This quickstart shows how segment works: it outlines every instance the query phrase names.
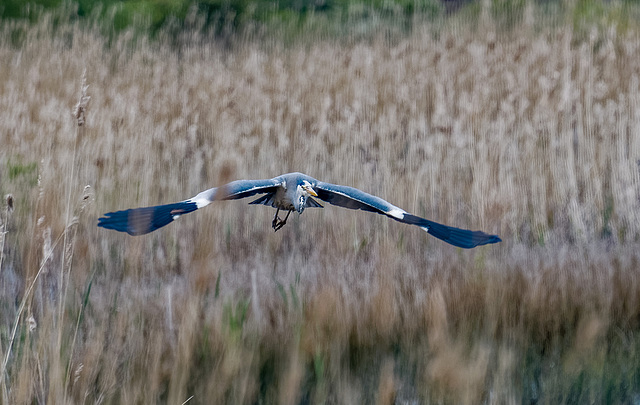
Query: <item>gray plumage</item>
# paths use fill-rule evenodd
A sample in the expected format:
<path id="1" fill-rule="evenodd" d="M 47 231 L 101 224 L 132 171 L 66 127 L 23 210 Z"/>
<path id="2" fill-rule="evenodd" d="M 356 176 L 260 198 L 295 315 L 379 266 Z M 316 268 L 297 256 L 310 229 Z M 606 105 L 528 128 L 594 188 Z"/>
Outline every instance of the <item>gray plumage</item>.
<path id="1" fill-rule="evenodd" d="M 204 191 L 187 200 L 170 204 L 126 210 L 108 213 L 99 219 L 98 226 L 135 235 L 142 235 L 153 231 L 168 224 L 180 216 L 206 206 L 212 202 L 220 200 L 234 200 L 253 196 L 257 194 L 263 194 L 249 204 L 261 204 L 277 208 L 271 226 L 276 231 L 285 225 L 290 213 L 296 211 L 301 215 L 305 208 L 323 208 L 316 198 L 331 204 L 351 209 L 373 212 L 387 216 L 399 222 L 418 226 L 430 234 L 452 245 L 464 248 L 471 248 L 481 245 L 500 242 L 500 237 L 479 231 L 472 231 L 443 225 L 411 214 L 378 197 L 351 187 L 322 182 L 301 173 L 288 173 L 271 179 L 259 180 L 237 180 L 222 186 Z M 284 219 L 280 219 L 279 214 L 280 210 L 288 212 Z"/>

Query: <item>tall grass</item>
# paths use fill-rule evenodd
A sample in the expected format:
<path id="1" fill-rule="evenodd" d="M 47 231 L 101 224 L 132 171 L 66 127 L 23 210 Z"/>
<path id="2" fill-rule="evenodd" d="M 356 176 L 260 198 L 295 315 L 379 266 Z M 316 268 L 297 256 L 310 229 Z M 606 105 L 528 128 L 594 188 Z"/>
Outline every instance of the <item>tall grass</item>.
<path id="1" fill-rule="evenodd" d="M 1 216 L 4 241 L 0 265 L 0 338 L 2 402 L 242 403 L 359 402 L 546 403 L 629 402 L 640 393 L 639 164 L 639 42 L 635 28 L 594 27 L 588 36 L 574 36 L 570 23 L 545 28 L 534 15 L 517 30 L 499 31 L 490 16 L 477 27 L 417 25 L 409 37 L 265 47 L 248 41 L 230 50 L 199 40 L 180 50 L 123 35 L 112 41 L 72 23 L 52 29 L 50 21 L 28 28 L 18 47 L 9 35 L 0 35 L 0 195 L 13 194 L 13 213 Z M 181 200 L 211 186 L 240 178 L 264 178 L 295 170 L 329 181 L 361 188 L 421 216 L 452 225 L 501 234 L 503 244 L 462 251 L 382 217 L 330 207 L 307 211 L 275 235 L 270 229 L 271 209 L 223 201 L 148 236 L 135 238 L 96 228 L 96 216 L 110 210 Z M 81 128 L 71 110 L 83 96 L 90 96 Z M 82 188 L 90 183 L 95 197 Z"/>

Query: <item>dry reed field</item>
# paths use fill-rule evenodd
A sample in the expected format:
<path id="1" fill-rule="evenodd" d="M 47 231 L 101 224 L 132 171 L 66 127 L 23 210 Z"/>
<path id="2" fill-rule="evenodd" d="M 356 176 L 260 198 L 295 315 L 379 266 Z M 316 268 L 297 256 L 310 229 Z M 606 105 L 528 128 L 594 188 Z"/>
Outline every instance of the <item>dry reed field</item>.
<path id="1" fill-rule="evenodd" d="M 0 192 L 3 197 L 0 213 L 0 396 L 2 404 L 64 403 L 281 403 L 456 403 L 636 403 L 640 398 L 640 44 L 637 29 L 598 26 L 577 36 L 568 22 L 547 27 L 525 18 L 517 29 L 502 31 L 489 18 L 478 24 L 416 25 L 409 35 L 346 41 L 320 40 L 285 46 L 249 40 L 228 49 L 193 36 L 181 48 L 124 34 L 111 39 L 73 22 L 54 26 L 51 18 L 33 27 L 5 24 L 0 39 Z M 379 196 L 408 211 L 445 224 L 500 234 L 504 242 L 468 250 L 457 249 L 410 227 L 373 214 L 330 206 L 293 216 L 279 233 L 271 231 L 272 209 L 240 201 L 218 202 L 151 234 L 137 238 L 95 227 L 103 212 L 178 201 L 231 180 L 266 178 L 298 170 L 325 181 L 352 186 Z"/>

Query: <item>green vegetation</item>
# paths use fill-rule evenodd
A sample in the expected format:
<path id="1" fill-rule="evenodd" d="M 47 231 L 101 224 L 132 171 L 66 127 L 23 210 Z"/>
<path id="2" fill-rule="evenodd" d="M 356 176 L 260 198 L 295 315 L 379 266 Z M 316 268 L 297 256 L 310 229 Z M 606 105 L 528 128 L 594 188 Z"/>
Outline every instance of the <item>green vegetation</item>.
<path id="1" fill-rule="evenodd" d="M 154 37 L 158 35 L 177 37 L 183 32 L 196 30 L 201 34 L 206 32 L 230 41 L 249 36 L 254 39 L 274 36 L 291 41 L 301 37 L 360 38 L 370 36 L 383 30 L 393 35 L 402 35 L 412 31 L 416 22 L 441 22 L 460 15 L 467 25 L 474 25 L 483 20 L 483 14 L 489 14 L 494 24 L 501 29 L 515 29 L 530 16 L 532 7 L 539 13 L 537 20 L 545 26 L 571 23 L 575 31 L 587 35 L 594 25 L 600 28 L 615 27 L 623 31 L 637 27 L 640 11 L 635 1 L 627 0 L 604 2 L 597 0 L 583 0 L 558 2 L 513 0 L 494 0 L 484 3 L 479 1 L 399 0 L 290 0 L 268 1 L 246 0 L 32 0 L 27 2 L 20 0 L 6 0 L 0 8 L 0 20 L 5 22 L 26 19 L 35 24 L 53 12 L 57 24 L 65 25 L 70 21 L 80 21 L 87 25 L 100 27 L 103 35 L 116 36 L 124 30 L 133 29 L 136 33 Z M 489 4 L 489 9 L 485 10 L 482 4 Z"/>
<path id="2" fill-rule="evenodd" d="M 262 1 L 250 0 L 133 0 L 127 1 L 101 0 L 81 0 L 74 2 L 39 0 L 24 2 L 20 0 L 8 0 L 0 10 L 0 19 L 15 19 L 26 18 L 32 21 L 38 21 L 45 12 L 61 9 L 73 19 L 96 20 L 100 26 L 110 34 L 129 28 L 153 34 L 170 26 L 174 33 L 178 30 L 193 28 L 194 24 L 202 31 L 212 31 L 220 35 L 231 35 L 244 31 L 261 30 L 265 28 L 279 31 L 284 25 L 290 34 L 292 29 L 299 35 L 304 27 L 324 25 L 329 31 L 344 30 L 338 26 L 347 19 L 359 19 L 362 23 L 378 18 L 408 24 L 415 15 L 434 16 L 441 15 L 444 9 L 437 0 L 417 1 L 400 0 L 388 1 L 357 1 L 331 0 L 318 1 L 302 0 Z"/>
<path id="3" fill-rule="evenodd" d="M 640 173 L 639 168 L 640 44 L 634 3 L 574 2 L 537 5 L 526 2 L 472 4 L 448 17 L 430 18 L 429 13 L 389 2 L 371 3 L 373 14 L 351 2 L 344 20 L 331 21 L 331 10 L 347 3 L 326 3 L 329 9 L 303 10 L 298 3 L 282 3 L 281 20 L 307 15 L 296 31 L 302 40 L 286 42 L 284 32 L 232 29 L 227 38 L 214 36 L 203 27 L 161 22 L 148 39 L 133 27 L 104 31 L 117 18 L 106 9 L 82 15 L 74 5 L 40 13 L 38 23 L 4 18 L 0 27 L 0 359 L 0 403 L 411 403 L 632 403 L 640 394 Z M 499 234 L 504 242 L 469 251 L 453 248 L 414 229 L 374 215 L 328 206 L 293 217 L 280 233 L 271 231 L 272 209 L 222 201 L 147 236 L 132 237 L 96 228 L 97 217 L 107 211 L 179 200 L 234 179 L 271 177 L 292 170 L 373 192 L 414 213 L 445 223 Z M 389 20 L 377 19 L 387 6 Z"/>
<path id="4" fill-rule="evenodd" d="M 29 182 L 31 186 L 35 186 L 37 178 L 37 165 L 35 162 L 24 164 L 17 162 L 13 163 L 10 159 L 7 164 L 7 171 L 9 180 L 14 181 L 20 179 L 25 179 Z"/>

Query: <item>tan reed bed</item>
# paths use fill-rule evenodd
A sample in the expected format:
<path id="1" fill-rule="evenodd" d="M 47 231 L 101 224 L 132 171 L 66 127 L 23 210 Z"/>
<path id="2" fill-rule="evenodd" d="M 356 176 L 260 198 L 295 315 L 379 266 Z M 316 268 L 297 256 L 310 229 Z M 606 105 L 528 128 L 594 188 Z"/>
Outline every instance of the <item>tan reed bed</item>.
<path id="1" fill-rule="evenodd" d="M 25 37 L 14 42 L 0 35 L 0 193 L 13 195 L 13 210 L 1 209 L 0 344 L 2 403 L 203 403 L 396 402 L 401 403 L 626 402 L 637 397 L 640 387 L 639 173 L 640 147 L 640 43 L 635 30 L 594 29 L 591 35 L 576 37 L 568 24 L 543 29 L 534 24 L 503 33 L 488 21 L 481 28 L 417 26 L 409 37 L 392 40 L 320 41 L 285 47 L 246 42 L 228 50 L 203 41 L 180 50 L 123 34 L 109 42 L 99 34 L 71 23 L 54 28 L 47 20 L 35 27 L 5 26 L 4 31 L 24 29 Z M 380 196 L 409 211 L 443 223 L 500 234 L 505 242 L 469 251 L 458 250 L 411 228 L 371 214 L 330 207 L 307 211 L 275 235 L 270 229 L 271 209 L 221 201 L 148 236 L 135 238 L 96 228 L 96 217 L 105 211 L 181 200 L 232 179 L 269 177 L 296 170 L 324 180 L 354 186 Z"/>

